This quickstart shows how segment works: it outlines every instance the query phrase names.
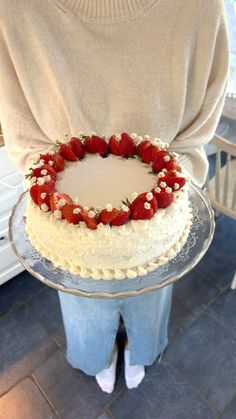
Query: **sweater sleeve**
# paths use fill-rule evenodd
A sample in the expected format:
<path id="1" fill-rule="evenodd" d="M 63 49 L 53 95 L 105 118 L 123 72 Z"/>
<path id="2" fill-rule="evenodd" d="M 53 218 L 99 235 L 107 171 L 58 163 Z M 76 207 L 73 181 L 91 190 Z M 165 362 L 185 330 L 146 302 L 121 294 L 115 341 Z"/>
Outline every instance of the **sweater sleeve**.
<path id="1" fill-rule="evenodd" d="M 175 151 L 180 154 L 179 160 L 191 178 L 197 185 L 202 186 L 205 182 L 208 169 L 208 163 L 204 147 L 213 137 L 223 109 L 226 90 L 229 67 L 229 50 L 227 33 L 224 13 L 222 9 L 220 14 L 214 41 L 213 46 L 213 53 L 211 61 L 211 65 L 208 70 L 208 82 L 205 91 L 204 99 L 200 110 L 196 108 L 195 116 L 189 125 L 181 132 L 179 132 L 170 145 L 170 150 Z M 203 71 L 199 67 L 199 71 Z M 187 87 L 191 89 L 192 86 Z"/>
<path id="2" fill-rule="evenodd" d="M 20 172 L 24 173 L 34 156 L 42 152 L 51 150 L 53 144 L 41 129 L 35 119 L 29 107 L 24 94 L 24 90 L 19 81 L 11 52 L 5 39 L 3 29 L 0 29 L 0 119 L 5 143 L 8 153 L 14 164 Z"/>

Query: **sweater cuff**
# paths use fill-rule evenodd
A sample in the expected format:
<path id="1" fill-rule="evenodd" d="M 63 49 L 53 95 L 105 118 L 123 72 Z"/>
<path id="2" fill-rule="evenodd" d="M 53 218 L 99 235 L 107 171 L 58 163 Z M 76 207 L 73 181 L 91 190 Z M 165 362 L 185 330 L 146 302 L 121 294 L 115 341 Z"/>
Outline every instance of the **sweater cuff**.
<path id="1" fill-rule="evenodd" d="M 197 186 L 202 187 L 205 183 L 208 171 L 208 161 L 204 151 L 200 149 L 196 149 L 193 153 L 184 154 L 180 154 L 179 157 L 178 161 L 182 167 L 183 169 L 183 174 L 190 178 Z"/>

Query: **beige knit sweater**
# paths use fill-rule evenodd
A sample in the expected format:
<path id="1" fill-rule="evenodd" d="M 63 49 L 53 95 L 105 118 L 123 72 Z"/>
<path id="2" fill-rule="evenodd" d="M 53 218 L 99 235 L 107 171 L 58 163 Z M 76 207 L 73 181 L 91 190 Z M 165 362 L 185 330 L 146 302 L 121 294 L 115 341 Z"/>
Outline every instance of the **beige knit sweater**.
<path id="1" fill-rule="evenodd" d="M 22 171 L 33 154 L 50 149 L 53 143 L 66 135 L 75 135 L 81 131 L 87 133 L 92 131 L 106 135 L 123 131 L 158 137 L 171 144 L 171 149 L 183 154 L 182 162 L 198 184 L 203 184 L 207 170 L 207 164 L 203 148 L 213 135 L 222 110 L 228 69 L 228 46 L 222 0 L 21 0 L 0 0 L 0 118 L 7 147 L 16 166 Z"/>

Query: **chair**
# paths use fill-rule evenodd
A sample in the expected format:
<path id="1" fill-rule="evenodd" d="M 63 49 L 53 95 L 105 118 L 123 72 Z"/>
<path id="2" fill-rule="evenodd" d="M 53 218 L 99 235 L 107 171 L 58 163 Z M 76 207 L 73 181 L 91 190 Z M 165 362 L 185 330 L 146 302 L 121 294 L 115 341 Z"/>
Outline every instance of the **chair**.
<path id="1" fill-rule="evenodd" d="M 236 220 L 236 144 L 232 143 L 219 135 L 215 135 L 211 142 L 216 148 L 216 152 L 214 176 L 210 179 L 208 177 L 206 184 L 206 191 L 213 207 L 216 211 L 216 216 L 222 213 Z M 236 271 L 231 286 L 232 289 L 236 289 Z"/>

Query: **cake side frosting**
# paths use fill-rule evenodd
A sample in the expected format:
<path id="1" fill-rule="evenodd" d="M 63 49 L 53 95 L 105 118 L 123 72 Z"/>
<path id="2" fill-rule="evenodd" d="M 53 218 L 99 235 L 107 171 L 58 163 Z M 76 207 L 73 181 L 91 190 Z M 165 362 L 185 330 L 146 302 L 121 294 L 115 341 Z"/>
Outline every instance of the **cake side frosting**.
<path id="1" fill-rule="evenodd" d="M 26 228 L 31 240 L 36 248 L 53 262 L 56 266 L 60 266 L 74 274 L 79 274 L 106 279 L 106 272 L 109 277 L 134 277 L 138 275 L 144 275 L 150 268 L 152 263 L 154 269 L 176 255 L 176 251 L 180 249 L 185 241 L 191 224 L 191 217 L 188 200 L 188 193 L 186 189 L 175 193 L 175 202 L 168 208 L 159 210 L 151 220 L 133 220 L 124 226 L 118 227 L 106 225 L 94 231 L 87 229 L 82 222 L 76 227 L 65 220 L 58 220 L 50 213 L 43 213 L 29 198 L 27 205 L 27 215 L 28 219 Z"/>

